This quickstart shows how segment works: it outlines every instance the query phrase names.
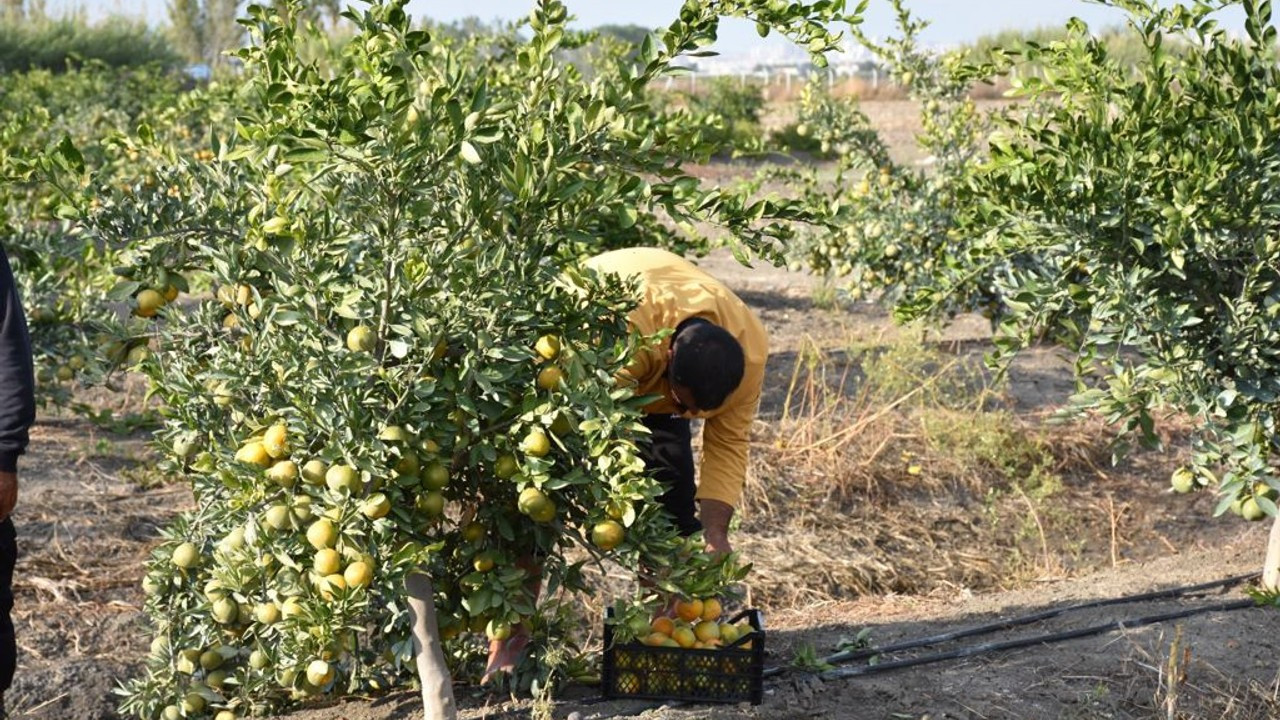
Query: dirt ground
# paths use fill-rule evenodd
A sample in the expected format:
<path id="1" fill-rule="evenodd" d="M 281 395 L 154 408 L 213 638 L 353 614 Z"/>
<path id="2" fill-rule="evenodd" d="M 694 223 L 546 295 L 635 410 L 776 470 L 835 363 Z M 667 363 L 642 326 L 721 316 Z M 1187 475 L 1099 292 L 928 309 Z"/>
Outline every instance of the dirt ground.
<path id="1" fill-rule="evenodd" d="M 1170 495 L 1167 478 L 1179 452 L 1144 453 L 1114 467 L 1093 457 L 1105 443 L 1105 428 L 1086 424 L 1057 443 L 1084 447 L 1060 492 L 1048 498 L 1073 520 L 1054 519 L 1043 504 L 1029 513 L 1041 528 L 1015 579 L 972 578 L 956 568 L 1003 565 L 982 543 L 1003 524 L 991 521 L 992 503 L 940 493 L 924 508 L 878 502 L 893 491 L 834 500 L 810 520 L 815 546 L 801 521 L 748 505 L 736 543 L 756 567 L 746 589 L 767 618 L 766 666 L 781 669 L 766 679 L 763 704 L 717 706 L 600 700 L 598 687 L 572 686 L 550 706 L 457 687 L 463 718 L 538 717 L 583 720 L 634 716 L 651 720 L 837 718 L 897 719 L 1280 718 L 1280 638 L 1274 609 L 1248 608 L 1207 612 L 1132 628 L 1115 624 L 1242 599 L 1241 586 L 1181 597 L 1095 607 L 881 659 L 882 664 L 900 658 L 1103 625 L 1112 629 L 1076 638 L 853 677 L 836 676 L 865 662 L 798 670 L 796 658 L 828 656 L 860 632 L 877 647 L 1091 601 L 1217 581 L 1260 569 L 1267 527 L 1211 517 L 1213 497 Z M 22 463 L 15 617 L 20 649 L 18 674 L 6 700 L 15 717 L 54 720 L 116 719 L 114 687 L 137 671 L 147 651 L 140 584 L 142 563 L 168 521 L 192 503 L 184 485 L 140 486 L 149 470 L 145 436 L 108 434 L 79 418 L 44 417 L 34 430 L 31 450 Z M 824 309 L 813 305 L 814 278 L 771 267 L 744 268 L 722 253 L 702 261 L 757 309 L 771 333 L 771 359 L 752 482 L 802 493 L 805 480 L 786 473 L 785 458 L 769 449 L 796 359 L 811 345 L 834 349 L 890 343 L 903 333 L 874 305 Z M 1006 399 L 1010 417 L 1034 429 L 1071 391 L 1068 364 L 1050 348 L 1025 353 L 1012 369 Z M 417 697 L 408 691 L 303 708 L 279 720 L 394 720 L 422 717 Z M 966 317 L 929 341 L 955 355 L 980 356 L 989 333 L 985 320 Z M 848 572 L 884 591 L 858 593 Z M 856 546 L 833 546 L 832 537 L 848 537 Z M 880 524 L 908 529 L 888 537 Z"/>

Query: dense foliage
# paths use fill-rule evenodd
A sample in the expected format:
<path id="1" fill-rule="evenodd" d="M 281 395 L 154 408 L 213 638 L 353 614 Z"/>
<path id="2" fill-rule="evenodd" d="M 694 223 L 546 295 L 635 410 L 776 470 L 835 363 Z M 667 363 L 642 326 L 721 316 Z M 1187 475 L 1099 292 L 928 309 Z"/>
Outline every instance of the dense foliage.
<path id="1" fill-rule="evenodd" d="M 73 221 L 79 206 L 100 207 L 110 188 L 143 190 L 157 186 L 157 177 L 149 172 L 139 156 L 107 141 L 121 133 L 129 132 L 145 119 L 175 113 L 181 93 L 180 79 L 160 69 L 112 68 L 96 63 L 63 72 L 40 70 L 0 75 L 0 241 L 13 262 L 20 291 L 27 308 L 38 377 L 38 395 L 42 404 L 71 405 L 73 388 L 86 382 L 95 382 L 114 366 L 127 359 L 128 347 L 111 345 L 102 335 L 117 313 L 108 301 L 108 292 L 116 280 L 111 273 L 119 247 L 90 241 Z M 200 122 L 190 118 L 184 123 L 164 119 L 176 148 L 191 147 Z M 53 173 L 56 183 L 41 182 L 41 174 Z M 94 185 L 83 178 L 86 169 L 94 173 Z"/>
<path id="2" fill-rule="evenodd" d="M 145 167 L 144 183 L 122 187 L 64 143 L 45 167 L 69 205 L 81 208 L 93 245 L 119 249 L 121 281 L 112 292 L 133 311 L 113 341 L 152 350 L 140 362 L 165 410 L 163 467 L 191 480 L 198 506 L 172 526 L 147 567 L 147 608 L 158 636 L 144 677 L 128 685 L 125 709 L 142 717 L 250 712 L 313 693 L 382 688 L 411 674 L 404 578 L 420 570 L 433 578 L 440 625 L 461 678 L 479 645 L 467 630 L 500 638 L 515 622 L 531 627 L 536 643 L 516 681 L 523 687 L 544 688 L 566 651 L 565 592 L 584 591 L 583 564 L 608 557 L 646 572 L 654 584 L 618 608 L 621 627 L 657 601 L 652 588 L 699 597 L 716 593 L 741 574 L 733 559 L 704 556 L 698 541 L 680 538 L 652 501 L 662 488 L 641 472 L 635 453 L 639 402 L 613 380 L 638 345 L 624 323 L 634 289 L 577 271 L 581 256 L 626 245 L 706 246 L 700 226 L 721 227 L 739 252 L 775 256 L 802 210 L 706 185 L 684 171 L 684 162 L 708 155 L 700 128 L 652 110 L 647 89 L 678 58 L 710 43 L 723 13 L 750 17 L 820 53 L 837 42 L 822 23 L 842 16 L 842 2 L 781 6 L 763 2 L 688 3 L 672 24 L 588 79 L 559 50 L 577 41 L 562 3 L 537 2 L 526 33 L 436 38 L 412 25 L 400 1 L 346 13 L 355 34 L 331 53 L 298 22 L 298 6 L 248 9 L 253 44 L 237 55 L 245 70 L 238 82 L 187 95 L 172 108 L 107 143 Z M 171 128 L 189 111 L 200 113 L 211 132 L 208 150 L 182 152 Z M 207 284 L 214 297 L 186 294 Z"/>
<path id="3" fill-rule="evenodd" d="M 198 506 L 169 529 L 147 566 L 147 609 L 157 635 L 145 674 L 127 685 L 125 710 L 145 718 L 257 712 L 306 695 L 382 688 L 411 676 L 404 577 L 422 570 L 434 579 L 442 632 L 459 677 L 478 669 L 479 633 L 499 638 L 520 622 L 536 639 L 517 684 L 539 690 L 555 682 L 573 648 L 569 594 L 586 590 L 585 564 L 612 560 L 642 571 L 653 584 L 617 605 L 620 638 L 659 600 L 653 591 L 709 596 L 742 575 L 735 558 L 712 559 L 677 534 L 652 504 L 661 487 L 641 473 L 635 450 L 640 403 L 613 378 L 645 341 L 626 331 L 634 288 L 579 271 L 581 258 L 611 248 L 656 244 L 692 256 L 723 240 L 739 256 L 800 263 L 836 282 L 848 298 L 894 302 L 899 318 L 939 321 L 976 309 L 998 323 L 999 360 L 1048 338 L 1078 355 L 1078 409 L 1093 409 L 1151 441 L 1159 411 L 1186 410 L 1203 422 L 1193 466 L 1174 476 L 1175 488 L 1217 487 L 1227 509 L 1254 520 L 1274 514 L 1280 289 L 1276 183 L 1280 127 L 1270 3 L 1246 1 L 1248 39 L 1230 37 L 1211 23 L 1211 8 L 1124 0 L 1143 53 L 1116 57 L 1113 42 L 1074 22 L 1062 37 L 974 55 L 929 53 L 917 40 L 924 25 L 895 0 L 901 36 L 881 42 L 855 32 L 921 106 L 923 165 L 897 164 L 855 99 L 833 97 L 820 80 L 803 90 L 791 140 L 833 164 L 776 166 L 739 189 L 702 181 L 687 165 L 759 147 L 760 89 L 728 80 L 669 105 L 652 89 L 715 40 L 721 15 L 744 16 L 809 48 L 817 65 L 839 39 L 827 23 L 849 17 L 843 2 L 688 1 L 674 22 L 632 46 L 611 34 L 571 32 L 563 3 L 540 0 L 523 28 L 415 27 L 398 0 L 348 12 L 342 38 L 316 29 L 314 2 L 250 7 L 240 77 L 185 91 L 180 77 L 157 70 L 117 70 L 101 65 L 0 76 L 0 226 L 30 308 L 43 400 L 69 403 L 71 379 L 99 380 L 121 364 L 141 368 L 164 409 L 161 468 L 191 482 Z M 1008 79 L 1021 103 L 989 119 L 969 97 L 973 82 Z"/>
<path id="4" fill-rule="evenodd" d="M 62 71 L 88 63 L 100 63 L 108 66 L 125 68 L 155 65 L 174 68 L 182 60 L 165 38 L 140 20 L 113 18 L 100 23 L 91 24 L 77 17 L 53 18 L 0 18 L 0 73 L 22 72 L 35 69 Z"/>
<path id="5" fill-rule="evenodd" d="M 895 0 L 900 35 L 881 42 L 854 31 L 864 46 L 872 50 L 919 106 L 922 130 L 917 138 L 926 164 L 897 163 L 855 99 L 834 97 L 819 77 L 808 85 L 801 96 L 794 133 L 809 140 L 820 154 L 835 157 L 834 168 L 805 166 L 766 169 L 761 181 L 779 183 L 828 221 L 802 234 L 789 250 L 792 263 L 820 274 L 850 300 L 872 299 L 891 304 L 935 286 L 938 275 L 955 269 L 957 281 L 927 309 L 932 321 L 943 322 L 961 312 L 980 311 L 993 318 L 1001 312 L 1000 296 L 991 269 L 983 268 L 962 277 L 969 238 L 955 220 L 959 193 L 963 193 L 968 173 L 984 152 L 986 120 L 968 94 L 972 76 L 963 72 L 959 52 L 940 55 L 921 45 L 918 35 L 928 24 L 912 16 L 902 1 Z"/>
<path id="6" fill-rule="evenodd" d="M 977 240 L 968 247 L 962 268 L 1000 268 L 998 284 L 1011 313 L 997 337 L 997 348 L 1007 355 L 1048 335 L 1077 353 L 1077 373 L 1088 383 L 1076 400 L 1152 440 L 1156 413 L 1165 407 L 1190 412 L 1203 423 L 1194 471 L 1198 484 L 1216 486 L 1222 494 L 1219 513 L 1230 508 L 1253 519 L 1276 514 L 1275 417 L 1279 396 L 1280 294 L 1277 187 L 1280 86 L 1274 61 L 1275 28 L 1271 26 L 1270 3 L 1245 1 L 1247 38 L 1235 38 L 1215 25 L 1208 5 L 1161 7 L 1145 2 L 1125 2 L 1146 52 L 1135 69 L 1111 56 L 1105 43 L 1076 22 L 1065 40 L 1027 47 L 1026 59 L 1045 65 L 1047 78 L 1024 77 L 1016 91 L 1031 102 L 1005 114 L 991 143 L 991 157 L 971 174 L 956 223 Z M 918 313 L 957 286 L 953 274 L 906 309 Z M 1168 38 L 1181 39 L 1178 46 L 1200 48 L 1198 52 L 1167 52 Z"/>

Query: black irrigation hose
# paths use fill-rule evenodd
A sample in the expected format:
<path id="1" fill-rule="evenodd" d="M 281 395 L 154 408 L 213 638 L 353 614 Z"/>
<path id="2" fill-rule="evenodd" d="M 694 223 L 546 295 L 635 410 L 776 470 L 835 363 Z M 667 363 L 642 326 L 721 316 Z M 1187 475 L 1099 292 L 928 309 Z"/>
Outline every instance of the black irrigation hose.
<path id="1" fill-rule="evenodd" d="M 1074 639 L 1116 630 L 1139 627 L 1209 612 L 1222 612 L 1259 606 L 1254 599 L 1244 599 L 1130 620 L 1119 620 L 1100 625 L 1019 639 L 968 646 L 945 652 L 857 667 L 834 669 L 820 674 L 821 679 L 842 679 L 982 654 Z M 1043 611 L 1002 621 L 880 647 L 838 653 L 822 660 L 829 664 L 852 661 L 1020 626 L 1057 616 L 1069 612 L 1128 603 L 1182 596 L 1217 588 L 1227 588 L 1258 577 L 1259 573 L 1255 572 L 1197 585 L 1179 587 L 1128 596 L 1098 600 Z M 692 704 L 686 701 L 647 703 L 641 712 L 666 705 L 676 707 Z M 762 676 L 768 677 L 780 674 L 789 668 L 779 666 L 765 669 Z M 592 705 L 608 701 L 604 696 L 578 702 L 584 705 Z"/>
<path id="2" fill-rule="evenodd" d="M 1245 599 L 1130 620 L 1120 620 L 1084 628 L 1020 639 L 969 646 L 946 652 L 871 665 L 836 669 L 820 674 L 821 679 L 838 679 L 870 674 L 953 659 L 968 657 L 984 653 L 1001 651 L 1073 639 L 1120 629 L 1139 627 L 1202 613 L 1226 611 L 1259 606 L 1253 599 Z"/>
<path id="3" fill-rule="evenodd" d="M 875 648 L 864 648 L 837 653 L 822 659 L 825 664 L 835 664 L 873 657 L 984 634 L 1029 624 L 1071 612 L 1108 606 L 1188 595 L 1212 589 L 1232 587 L 1257 577 L 1259 573 L 1255 572 L 1197 585 L 1171 588 L 1134 595 L 1092 601 L 1050 609 L 993 623 L 907 641 Z M 782 666 L 764 669 L 764 678 L 784 673 L 789 668 Z"/>

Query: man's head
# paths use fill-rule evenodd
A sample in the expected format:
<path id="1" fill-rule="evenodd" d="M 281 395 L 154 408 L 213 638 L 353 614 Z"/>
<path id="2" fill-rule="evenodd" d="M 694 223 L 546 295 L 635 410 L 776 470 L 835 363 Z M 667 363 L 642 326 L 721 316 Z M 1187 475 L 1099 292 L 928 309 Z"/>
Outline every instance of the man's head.
<path id="1" fill-rule="evenodd" d="M 671 342 L 668 365 L 668 381 L 671 386 L 675 402 L 686 412 L 710 411 L 719 408 L 740 383 L 744 373 L 744 355 L 740 343 L 725 329 L 702 318 L 691 318 L 679 324 Z"/>

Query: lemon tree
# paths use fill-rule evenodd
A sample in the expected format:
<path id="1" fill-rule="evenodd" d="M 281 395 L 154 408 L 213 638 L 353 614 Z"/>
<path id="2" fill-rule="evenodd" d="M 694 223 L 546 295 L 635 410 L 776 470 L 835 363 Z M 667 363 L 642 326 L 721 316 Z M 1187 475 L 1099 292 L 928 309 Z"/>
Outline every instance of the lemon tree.
<path id="1" fill-rule="evenodd" d="M 635 447 L 641 403 L 613 381 L 639 343 L 626 326 L 635 288 L 576 270 L 580 253 L 647 241 L 658 217 L 677 222 L 707 221 L 730 230 L 739 249 L 774 255 L 798 209 L 703 185 L 681 166 L 701 143 L 652 120 L 643 91 L 677 59 L 714 41 L 720 14 L 739 14 L 787 34 L 819 54 L 838 41 L 823 23 L 843 17 L 843 3 L 714 2 L 685 4 L 677 21 L 646 39 L 634 56 L 589 81 L 560 57 L 569 15 L 562 3 L 544 0 L 530 14 L 527 38 L 435 38 L 413 25 L 400 1 L 347 12 L 356 34 L 331 53 L 297 24 L 297 4 L 248 8 L 252 45 L 240 52 L 243 80 L 223 96 L 231 119 L 215 125 L 211 156 L 191 157 L 151 127 L 118 142 L 155 162 L 174 194 L 116 193 L 85 218 L 97 239 L 124 248 L 118 294 L 135 309 L 122 334 L 149 333 L 152 352 L 140 361 L 166 411 L 159 437 L 166 468 L 191 479 L 197 507 L 176 521 L 150 560 L 144 589 L 156 639 L 144 676 L 127 684 L 124 710 L 144 718 L 255 713 L 309 695 L 387 688 L 414 675 L 411 624 L 424 598 L 405 590 L 428 580 L 425 606 L 458 678 L 486 633 L 499 638 L 521 623 L 534 637 L 525 688 L 547 684 L 546 639 L 566 645 L 565 594 L 585 589 L 583 564 L 609 558 L 647 569 L 659 589 L 701 598 L 742 576 L 731 558 L 708 558 L 696 538 L 681 538 L 653 501 L 662 489 L 644 474 Z M 192 301 L 156 303 L 154 279 L 161 271 L 210 283 L 209 293 Z"/>
<path id="2" fill-rule="evenodd" d="M 0 75 L 0 239 L 11 259 L 28 318 L 37 375 L 37 398 L 43 405 L 75 406 L 72 390 L 80 384 L 96 382 L 112 364 L 126 361 L 127 348 L 103 348 L 102 332 L 112 316 L 107 295 L 115 281 L 111 271 L 117 248 L 93 244 L 74 222 L 77 205 L 91 203 L 101 194 L 84 182 L 87 168 L 103 181 L 135 172 L 137 167 L 125 167 L 122 156 L 104 145 L 106 138 L 129 129 L 155 108 L 170 102 L 177 92 L 177 79 L 144 68 L 115 69 L 91 64 L 56 74 L 42 69 Z"/>
<path id="3" fill-rule="evenodd" d="M 998 268 L 997 284 L 1009 313 L 995 339 L 1003 358 L 1047 336 L 1075 352 L 1081 385 L 1074 407 L 1098 412 L 1144 442 L 1154 443 L 1157 413 L 1170 409 L 1187 412 L 1200 422 L 1191 465 L 1171 478 L 1177 491 L 1208 487 L 1219 493 L 1218 514 L 1233 511 L 1253 521 L 1277 515 L 1276 416 L 1280 401 L 1279 325 L 1280 295 L 1277 188 L 1276 35 L 1269 2 L 1220 3 L 1242 8 L 1247 36 L 1234 37 L 1214 22 L 1215 4 L 1169 5 L 1130 0 L 1113 4 L 1125 8 L 1146 52 L 1135 66 L 1115 59 L 1082 22 L 1072 22 L 1065 38 L 998 59 L 1004 72 L 1024 61 L 1042 63 L 1043 75 L 1023 75 L 1014 90 L 1031 102 L 1004 117 L 991 141 L 989 160 L 974 169 L 957 206 L 955 225 L 971 239 L 959 268 Z M 907 315 L 920 314 L 958 288 L 966 272 L 940 276 L 903 308 Z M 1280 583 L 1280 528 L 1265 561 L 1264 584 L 1274 593 Z"/>
<path id="4" fill-rule="evenodd" d="M 112 327 L 121 312 L 147 315 L 191 289 L 186 278 L 157 264 L 124 292 L 117 286 L 116 268 L 126 243 L 102 241 L 77 220 L 86 212 L 105 216 L 121 197 L 129 203 L 175 204 L 179 187 L 165 180 L 167 160 L 177 154 L 200 160 L 211 157 L 203 131 L 227 103 L 215 92 L 182 90 L 182 78 L 154 67 L 108 68 L 92 62 L 57 73 L 41 70 L 0 75 L 0 236 L 13 262 L 30 329 L 37 377 L 37 398 L 42 404 L 69 408 L 99 422 L 113 422 L 114 409 L 75 393 L 80 388 L 101 385 L 115 391 L 116 371 L 133 367 L 147 354 L 148 334 L 142 324 L 131 334 L 113 332 Z M 143 153 L 126 138 L 142 125 L 164 153 Z M 128 412 L 122 419 L 127 423 L 152 422 L 151 414 Z"/>
<path id="5" fill-rule="evenodd" d="M 931 160 L 927 166 L 894 162 L 884 141 L 854 98 L 833 97 L 823 77 L 816 77 L 802 90 L 794 132 L 825 157 L 834 158 L 834 167 L 807 165 L 766 170 L 767 177 L 786 180 L 804 204 L 825 221 L 801 233 L 789 249 L 790 263 L 821 275 L 848 299 L 898 304 L 936 285 L 935 277 L 945 273 L 955 279 L 945 294 L 936 294 L 926 313 L 935 321 L 944 322 L 958 313 L 976 311 L 995 319 L 1002 311 L 999 289 L 993 281 L 1002 268 L 968 263 L 970 238 L 955 220 L 958 200 L 971 169 L 984 158 L 988 120 L 968 95 L 973 83 L 986 77 L 990 70 L 965 64 L 962 51 L 938 52 L 921 44 L 918 36 L 929 24 L 912 15 L 902 0 L 893 0 L 899 34 L 881 42 L 855 30 L 856 39 L 876 57 L 919 107 L 921 127 L 916 139 L 923 156 Z"/>

